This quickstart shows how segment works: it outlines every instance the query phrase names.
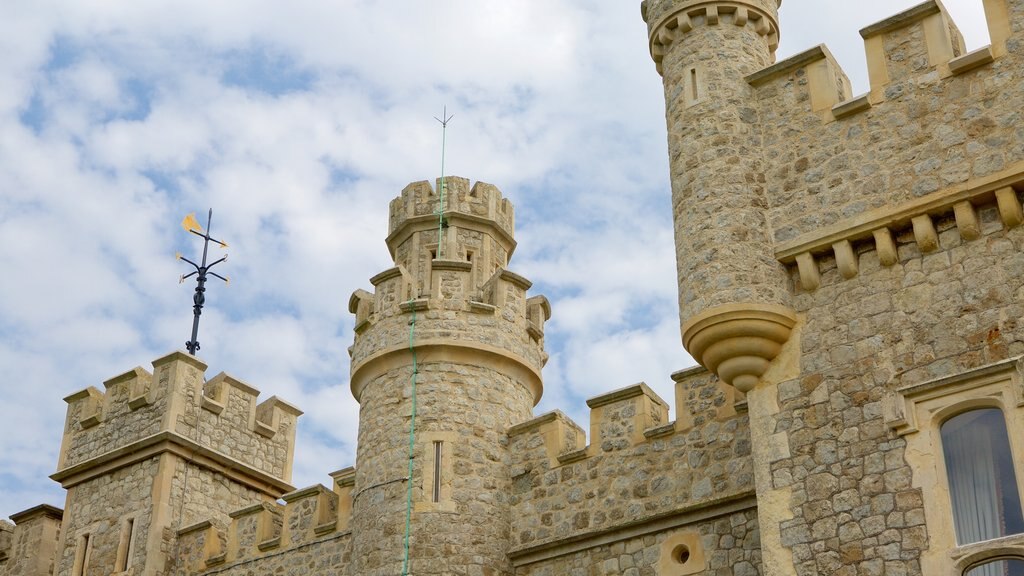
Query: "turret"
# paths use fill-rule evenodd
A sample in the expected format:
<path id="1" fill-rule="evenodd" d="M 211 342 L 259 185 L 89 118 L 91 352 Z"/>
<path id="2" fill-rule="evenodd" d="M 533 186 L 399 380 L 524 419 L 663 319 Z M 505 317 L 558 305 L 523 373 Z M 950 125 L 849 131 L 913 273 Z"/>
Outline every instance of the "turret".
<path id="1" fill-rule="evenodd" d="M 664 82 L 677 258 L 681 328 L 684 345 L 695 359 L 743 392 L 751 390 L 781 349 L 795 323 L 785 268 L 774 258 L 769 221 L 764 162 L 756 94 L 746 78 L 772 63 L 778 42 L 778 0 L 648 0 L 641 5 L 649 30 L 650 51 Z"/>
<path id="2" fill-rule="evenodd" d="M 507 429 L 529 419 L 542 392 L 543 336 L 550 309 L 544 296 L 527 297 L 531 282 L 505 268 L 515 247 L 513 207 L 495 186 L 451 177 L 444 180 L 444 208 L 440 211 L 442 183 L 413 182 L 391 204 L 388 246 L 396 266 L 371 278 L 375 292 L 355 291 L 350 301 L 350 311 L 356 315 L 356 337 L 352 349 L 351 390 L 361 409 L 355 484 L 352 497 L 352 526 L 355 551 L 353 573 L 370 576 L 400 574 L 408 557 L 408 573 L 422 575 L 464 573 L 513 574 L 506 554 L 510 540 L 510 479 Z M 415 435 L 410 439 L 410 428 L 415 412 Z M 409 546 L 404 545 L 408 517 Z M 408 458 L 412 439 L 411 479 Z"/>
<path id="3" fill-rule="evenodd" d="M 167 574 L 172 566 L 177 530 L 204 519 L 227 525 L 230 512 L 244 506 L 271 502 L 294 489 L 289 485 L 296 424 L 301 411 L 274 396 L 258 404 L 259 391 L 223 372 L 206 381 L 203 361 L 179 351 L 154 360 L 152 373 L 139 367 L 104 381 L 104 392 L 92 386 L 65 398 L 68 408 L 57 472 L 51 476 L 68 491 L 56 559 L 56 574 L 134 574 L 140 576 Z"/>

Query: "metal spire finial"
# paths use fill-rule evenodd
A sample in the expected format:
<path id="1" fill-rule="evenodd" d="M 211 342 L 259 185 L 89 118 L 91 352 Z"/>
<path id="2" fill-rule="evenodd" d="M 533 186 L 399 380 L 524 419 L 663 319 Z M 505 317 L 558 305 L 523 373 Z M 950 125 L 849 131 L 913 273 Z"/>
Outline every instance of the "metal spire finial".
<path id="1" fill-rule="evenodd" d="M 443 239 L 444 219 L 443 215 L 445 194 L 446 190 L 445 173 L 446 130 L 448 124 L 455 115 L 447 116 L 446 105 L 443 109 L 442 118 L 433 117 L 442 125 L 442 147 L 441 170 L 438 213 L 439 220 L 438 229 L 438 249 L 437 254 L 439 259 L 443 259 L 443 252 L 444 244 Z"/>
<path id="2" fill-rule="evenodd" d="M 229 283 L 229 278 L 210 271 L 212 267 L 227 260 L 227 255 L 207 265 L 208 244 L 212 241 L 218 244 L 223 248 L 227 248 L 227 243 L 211 237 L 210 232 L 212 217 L 212 207 L 208 214 L 208 220 L 205 233 L 192 214 L 187 215 L 182 222 L 182 227 L 187 231 L 204 239 L 203 251 L 201 264 L 197 264 L 178 253 L 176 255 L 177 259 L 182 260 L 193 266 L 196 270 L 180 277 L 179 283 L 192 276 L 197 276 L 197 286 L 193 297 L 194 305 L 194 317 L 191 335 L 191 339 L 184 344 L 191 355 L 195 356 L 200 347 L 197 337 L 200 317 L 205 300 L 205 285 L 208 274 Z"/>

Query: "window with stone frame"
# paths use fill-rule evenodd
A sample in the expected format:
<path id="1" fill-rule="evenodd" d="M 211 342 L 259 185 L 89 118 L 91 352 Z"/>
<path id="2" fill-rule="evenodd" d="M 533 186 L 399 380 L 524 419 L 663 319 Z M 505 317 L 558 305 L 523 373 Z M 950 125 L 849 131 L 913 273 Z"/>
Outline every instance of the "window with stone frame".
<path id="1" fill-rule="evenodd" d="M 940 432 L 954 523 L 958 545 L 965 545 L 1024 532 L 1024 520 L 1005 420 L 1000 408 L 976 408 L 953 416 L 941 424 Z"/>
<path id="2" fill-rule="evenodd" d="M 1019 576 L 1024 575 L 1024 559 L 1018 558 L 1002 558 L 994 560 L 987 561 L 969 568 L 964 574 L 964 576 Z"/>
<path id="3" fill-rule="evenodd" d="M 1024 576 L 1024 509 L 1021 502 L 1021 481 L 1024 477 L 1024 459 L 1013 455 L 1024 455 L 1024 390 L 1021 359 L 1016 358 L 969 370 L 964 373 L 900 387 L 890 394 L 885 405 L 886 423 L 906 444 L 904 457 L 912 472 L 912 488 L 920 492 L 928 542 L 921 555 L 922 572 L 931 576 Z"/>

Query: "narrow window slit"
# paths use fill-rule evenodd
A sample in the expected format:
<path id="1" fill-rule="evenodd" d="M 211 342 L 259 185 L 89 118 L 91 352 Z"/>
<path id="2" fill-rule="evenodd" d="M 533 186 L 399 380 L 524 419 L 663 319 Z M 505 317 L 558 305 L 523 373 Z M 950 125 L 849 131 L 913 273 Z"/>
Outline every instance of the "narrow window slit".
<path id="1" fill-rule="evenodd" d="M 118 559 L 116 567 L 117 571 L 127 571 L 130 559 L 134 526 L 134 519 L 129 517 L 125 522 L 122 528 L 121 540 L 119 544 L 119 548 Z"/>
<path id="2" fill-rule="evenodd" d="M 79 539 L 79 544 L 76 552 L 73 570 L 73 576 L 85 576 L 88 565 L 90 550 L 90 534 L 83 534 Z"/>
<path id="3" fill-rule="evenodd" d="M 442 458 L 442 441 L 433 441 L 434 453 L 433 487 L 432 500 L 435 503 L 440 501 L 441 474 Z"/>
<path id="4" fill-rule="evenodd" d="M 696 101 L 698 98 L 698 84 L 697 71 L 696 67 L 690 68 L 690 78 L 691 96 L 691 100 Z"/>

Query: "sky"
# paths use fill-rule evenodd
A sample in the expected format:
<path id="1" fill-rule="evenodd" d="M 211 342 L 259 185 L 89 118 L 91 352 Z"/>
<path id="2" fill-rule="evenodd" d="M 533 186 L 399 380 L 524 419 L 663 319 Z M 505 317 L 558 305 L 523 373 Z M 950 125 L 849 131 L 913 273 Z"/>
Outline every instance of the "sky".
<path id="1" fill-rule="evenodd" d="M 587 429 L 586 398 L 643 381 L 672 403 L 672 372 L 695 364 L 680 345 L 662 85 L 649 54 L 638 0 L 435 0 L 257 1 L 153 0 L 141 2 L 6 0 L 0 4 L 0 423 L 0 518 L 44 502 L 63 507 L 63 490 L 47 477 L 55 471 L 66 405 L 61 398 L 181 349 L 191 333 L 193 283 L 177 281 L 188 269 L 174 254 L 197 257 L 202 244 L 178 226 L 184 215 L 213 209 L 212 234 L 228 242 L 230 259 L 215 270 L 231 277 L 230 286 L 211 281 L 200 327 L 200 358 L 209 365 L 207 378 L 224 371 L 302 408 L 292 485 L 330 484 L 329 472 L 354 464 L 358 408 L 347 387 L 353 322 L 346 305 L 354 289 L 373 289 L 367 279 L 392 265 L 385 243 L 388 204 L 408 182 L 440 177 L 442 108 L 455 115 L 447 131 L 446 173 L 496 184 L 515 205 L 518 247 L 509 268 L 535 282 L 531 294 L 546 294 L 554 312 L 546 327 L 545 395 L 534 414 L 560 408 Z M 853 81 L 855 96 L 868 90 L 861 28 L 917 4 L 906 0 L 785 0 L 781 10 L 780 59 L 825 42 Z M 945 0 L 971 50 L 989 43 L 980 0 Z"/>

